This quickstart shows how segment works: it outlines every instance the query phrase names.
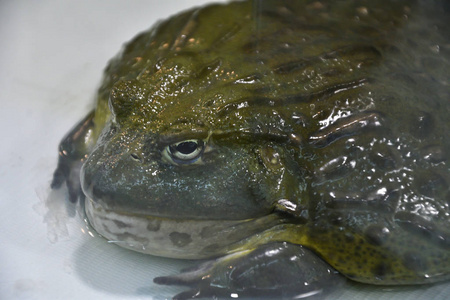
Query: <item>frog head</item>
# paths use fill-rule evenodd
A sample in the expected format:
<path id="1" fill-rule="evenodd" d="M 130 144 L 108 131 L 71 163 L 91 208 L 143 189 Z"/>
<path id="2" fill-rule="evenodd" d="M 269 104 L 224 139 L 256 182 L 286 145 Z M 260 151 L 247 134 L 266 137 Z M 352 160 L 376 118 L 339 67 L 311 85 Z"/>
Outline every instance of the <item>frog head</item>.
<path id="1" fill-rule="evenodd" d="M 123 79 L 116 83 L 111 90 L 109 99 L 110 119 L 100 135 L 95 147 L 82 168 L 82 188 L 89 201 L 98 208 L 118 215 L 160 220 L 185 221 L 189 220 L 191 224 L 216 223 L 227 221 L 240 222 L 257 219 L 269 215 L 280 206 L 279 200 L 296 199 L 297 187 L 302 186 L 298 167 L 282 143 L 298 149 L 299 145 L 294 145 L 285 132 L 287 122 L 282 115 L 272 108 L 258 107 L 256 116 L 245 108 L 247 88 L 236 85 L 232 90 L 226 82 L 237 80 L 224 63 L 215 61 L 207 75 L 198 76 L 198 69 L 191 59 L 177 57 L 161 66 L 146 72 L 133 79 Z M 210 82 L 212 77 L 217 82 L 226 81 L 220 88 Z M 91 217 L 91 223 L 99 222 L 99 218 Z M 93 227 L 104 235 L 108 235 L 97 228 L 105 223 Z M 131 226 L 137 222 L 129 220 Z"/>

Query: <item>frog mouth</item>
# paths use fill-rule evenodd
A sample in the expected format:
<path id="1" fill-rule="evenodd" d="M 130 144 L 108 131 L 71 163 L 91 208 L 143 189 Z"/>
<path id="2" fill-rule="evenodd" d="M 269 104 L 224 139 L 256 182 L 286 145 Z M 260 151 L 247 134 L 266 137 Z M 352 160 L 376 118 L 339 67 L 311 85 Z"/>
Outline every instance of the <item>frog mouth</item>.
<path id="1" fill-rule="evenodd" d="M 172 258 L 193 259 L 202 259 L 220 256 L 237 251 L 242 244 L 256 234 L 286 222 L 274 213 L 260 218 L 241 220 L 212 220 L 176 219 L 157 217 L 149 215 L 142 215 L 116 211 L 104 207 L 87 196 L 85 205 L 86 215 L 91 225 L 96 231 L 110 242 L 125 248 L 147 254 Z"/>

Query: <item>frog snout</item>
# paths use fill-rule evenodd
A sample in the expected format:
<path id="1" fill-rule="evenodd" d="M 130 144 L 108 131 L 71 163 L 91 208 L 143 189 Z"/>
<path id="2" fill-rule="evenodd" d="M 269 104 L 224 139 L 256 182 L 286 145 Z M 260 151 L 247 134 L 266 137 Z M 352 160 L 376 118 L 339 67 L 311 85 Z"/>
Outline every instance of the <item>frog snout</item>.
<path id="1" fill-rule="evenodd" d="M 105 175 L 105 171 L 101 168 L 97 168 L 94 170 L 90 168 L 85 164 L 82 169 L 80 174 L 81 178 L 81 183 L 82 189 L 86 197 L 96 202 L 102 202 L 107 199 L 114 197 L 114 193 L 111 193 L 108 188 L 111 185 L 106 182 L 107 178 Z"/>
<path id="2" fill-rule="evenodd" d="M 80 173 L 82 189 L 87 198 L 106 207 L 113 208 L 120 207 L 127 203 L 130 199 L 130 190 L 135 189 L 139 182 L 136 178 L 142 175 L 140 169 L 141 163 L 135 159 L 128 153 L 121 154 L 103 153 L 98 153 L 94 152 L 88 159 L 83 166 Z M 139 198 L 135 193 L 133 198 Z M 127 205 L 133 205 L 129 203 Z"/>

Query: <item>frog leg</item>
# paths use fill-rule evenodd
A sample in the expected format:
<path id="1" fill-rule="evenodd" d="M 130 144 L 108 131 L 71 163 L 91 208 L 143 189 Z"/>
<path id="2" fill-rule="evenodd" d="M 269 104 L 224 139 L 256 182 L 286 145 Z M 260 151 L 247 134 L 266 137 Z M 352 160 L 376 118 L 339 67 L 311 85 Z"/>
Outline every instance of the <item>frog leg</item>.
<path id="1" fill-rule="evenodd" d="M 260 246 L 253 250 L 247 250 L 231 254 L 213 261 L 208 261 L 196 267 L 185 270 L 177 275 L 158 277 L 154 278 L 154 283 L 169 285 L 183 285 L 192 288 L 175 296 L 174 299 L 213 298 L 260 297 L 302 298 L 316 295 L 321 298 L 334 287 L 343 283 L 345 279 L 336 271 L 310 250 L 300 245 L 283 242 L 276 242 Z"/>
<path id="2" fill-rule="evenodd" d="M 77 124 L 61 141 L 59 147 L 59 158 L 57 167 L 54 172 L 51 184 L 51 189 L 59 189 L 66 182 L 70 201 L 74 203 L 77 199 L 83 195 L 80 182 L 80 170 L 84 160 L 87 156 L 89 147 L 88 142 L 94 126 L 94 111 L 91 111 L 88 115 Z"/>

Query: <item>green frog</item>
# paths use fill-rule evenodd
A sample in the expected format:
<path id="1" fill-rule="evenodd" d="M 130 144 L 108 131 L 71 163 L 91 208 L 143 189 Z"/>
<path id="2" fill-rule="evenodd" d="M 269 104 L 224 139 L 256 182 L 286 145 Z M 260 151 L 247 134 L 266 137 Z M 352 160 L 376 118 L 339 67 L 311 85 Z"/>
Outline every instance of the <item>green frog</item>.
<path id="1" fill-rule="evenodd" d="M 155 283 L 183 285 L 191 287 L 174 298 L 258 296 L 303 297 L 320 293 L 346 279 L 376 285 L 400 285 L 423 284 L 446 280 L 450 278 L 450 179 L 448 153 L 450 149 L 449 126 L 450 65 L 448 28 L 449 6 L 445 1 L 308 1 L 255 0 L 215 4 L 183 12 L 160 23 L 132 39 L 107 66 L 97 97 L 96 106 L 61 142 L 59 163 L 51 186 L 56 189 L 66 184 L 71 201 L 84 200 L 87 219 L 99 234 L 122 247 L 157 256 L 205 260 L 198 266 L 175 275 L 154 278 Z"/>

